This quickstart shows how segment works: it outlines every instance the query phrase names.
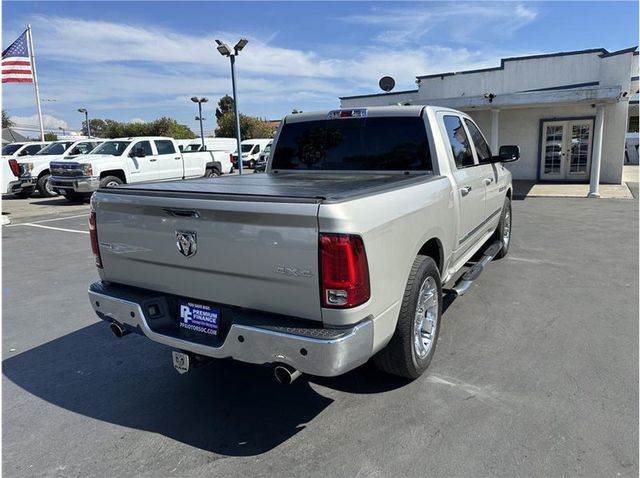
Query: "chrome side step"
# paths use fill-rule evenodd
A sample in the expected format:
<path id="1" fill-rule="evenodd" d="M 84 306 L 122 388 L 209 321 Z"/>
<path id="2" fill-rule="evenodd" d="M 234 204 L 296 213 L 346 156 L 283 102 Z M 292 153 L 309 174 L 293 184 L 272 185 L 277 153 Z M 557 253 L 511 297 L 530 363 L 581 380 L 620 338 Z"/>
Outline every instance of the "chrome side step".
<path id="1" fill-rule="evenodd" d="M 478 262 L 475 263 L 456 283 L 452 288 L 444 290 L 446 292 L 451 293 L 457 296 L 462 296 L 470 289 L 474 282 L 480 275 L 487 264 L 492 261 L 502 248 L 502 241 L 496 241 L 484 251 L 483 255 Z"/>

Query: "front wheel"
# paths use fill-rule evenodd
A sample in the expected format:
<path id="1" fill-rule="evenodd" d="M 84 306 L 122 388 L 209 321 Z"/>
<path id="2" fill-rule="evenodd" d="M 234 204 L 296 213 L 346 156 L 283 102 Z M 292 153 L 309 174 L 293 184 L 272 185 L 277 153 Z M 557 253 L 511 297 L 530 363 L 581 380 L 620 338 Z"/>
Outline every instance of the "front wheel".
<path id="1" fill-rule="evenodd" d="M 100 180 L 99 187 L 101 188 L 105 188 L 116 187 L 122 184 L 123 184 L 123 182 L 120 178 L 113 176 L 106 176 Z"/>
<path id="2" fill-rule="evenodd" d="M 495 257 L 497 259 L 503 258 L 507 255 L 511 241 L 512 225 L 512 212 L 510 199 L 506 196 L 499 223 L 492 240 L 497 240 L 502 243 L 502 247 Z"/>
<path id="3" fill-rule="evenodd" d="M 65 199 L 69 201 L 70 202 L 77 203 L 81 203 L 85 201 L 88 197 L 89 195 L 82 193 L 78 193 L 69 191 L 64 194 Z"/>
<path id="4" fill-rule="evenodd" d="M 248 163 L 248 168 L 250 169 L 254 169 L 255 167 L 255 162 L 252 160 L 251 159 Z"/>
<path id="5" fill-rule="evenodd" d="M 434 355 L 440 327 L 442 310 L 442 288 L 440 276 L 436 263 L 430 256 L 417 256 L 413 263 L 404 294 L 395 332 L 387 346 L 374 357 L 374 362 L 379 369 L 388 373 L 411 379 L 418 378 L 428 367 Z"/>
<path id="6" fill-rule="evenodd" d="M 53 188 L 50 180 L 52 175 L 48 174 L 44 174 L 38 179 L 37 184 L 37 188 L 40 193 L 42 197 L 53 197 L 59 195 Z"/>

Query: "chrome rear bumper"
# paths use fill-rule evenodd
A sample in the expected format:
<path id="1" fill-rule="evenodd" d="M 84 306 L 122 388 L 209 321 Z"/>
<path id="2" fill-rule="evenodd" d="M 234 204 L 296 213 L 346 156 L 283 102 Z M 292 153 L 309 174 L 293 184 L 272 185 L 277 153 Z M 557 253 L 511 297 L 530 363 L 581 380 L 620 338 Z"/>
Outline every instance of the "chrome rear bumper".
<path id="1" fill-rule="evenodd" d="M 207 345 L 156 332 L 149 326 L 148 305 L 156 300 L 160 304 L 165 298 L 162 294 L 98 282 L 89 287 L 89 296 L 92 307 L 101 319 L 110 322 L 115 322 L 147 336 L 151 340 L 177 349 L 212 358 L 229 358 L 255 364 L 285 363 L 309 375 L 326 376 L 338 376 L 363 364 L 372 356 L 373 344 L 373 323 L 370 317 L 347 329 L 298 328 L 270 326 L 265 316 L 265 323 L 252 325 L 232 323 L 223 341 L 217 346 Z"/>

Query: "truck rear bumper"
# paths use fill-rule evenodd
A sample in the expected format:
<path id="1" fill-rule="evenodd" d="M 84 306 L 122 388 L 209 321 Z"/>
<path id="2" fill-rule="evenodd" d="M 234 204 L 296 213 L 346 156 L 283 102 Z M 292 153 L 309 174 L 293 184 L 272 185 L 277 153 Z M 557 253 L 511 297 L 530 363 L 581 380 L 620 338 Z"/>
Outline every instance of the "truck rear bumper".
<path id="1" fill-rule="evenodd" d="M 70 191 L 80 193 L 91 193 L 96 191 L 99 187 L 100 179 L 96 177 L 83 177 L 69 178 L 57 176 L 51 176 L 51 185 L 53 189 L 64 194 L 66 191 Z"/>
<path id="2" fill-rule="evenodd" d="M 159 310 L 170 310 L 165 305 L 167 297 L 162 294 L 131 287 L 96 282 L 89 287 L 89 296 L 92 307 L 100 318 L 108 322 L 115 322 L 154 341 L 177 349 L 212 358 L 229 358 L 255 364 L 288 364 L 304 373 L 320 376 L 338 376 L 363 364 L 372 356 L 374 337 L 373 322 L 370 317 L 349 328 L 329 329 L 301 320 L 300 327 L 284 326 L 270 320 L 271 314 L 264 314 L 263 318 L 256 312 L 247 313 L 247 320 L 243 320 L 241 310 L 230 327 L 223 341 L 218 345 L 214 346 L 184 339 L 177 336 L 152 330 L 149 314 L 149 304 L 160 304 Z"/>

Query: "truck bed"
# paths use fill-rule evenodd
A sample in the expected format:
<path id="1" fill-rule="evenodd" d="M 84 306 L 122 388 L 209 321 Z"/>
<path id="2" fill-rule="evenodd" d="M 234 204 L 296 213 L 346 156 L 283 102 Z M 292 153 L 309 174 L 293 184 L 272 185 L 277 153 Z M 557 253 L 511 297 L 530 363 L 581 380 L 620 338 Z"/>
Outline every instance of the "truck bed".
<path id="1" fill-rule="evenodd" d="M 432 180 L 439 177 L 428 173 L 399 174 L 345 173 L 266 173 L 264 174 L 254 174 L 227 176 L 216 178 L 200 178 L 187 180 L 158 182 L 136 184 L 100 191 L 116 194 L 132 194 L 136 195 L 193 197 L 204 198 L 209 195 L 226 196 L 230 199 L 236 198 L 265 197 L 284 198 L 312 202 L 324 201 L 331 202 L 338 202 Z"/>

